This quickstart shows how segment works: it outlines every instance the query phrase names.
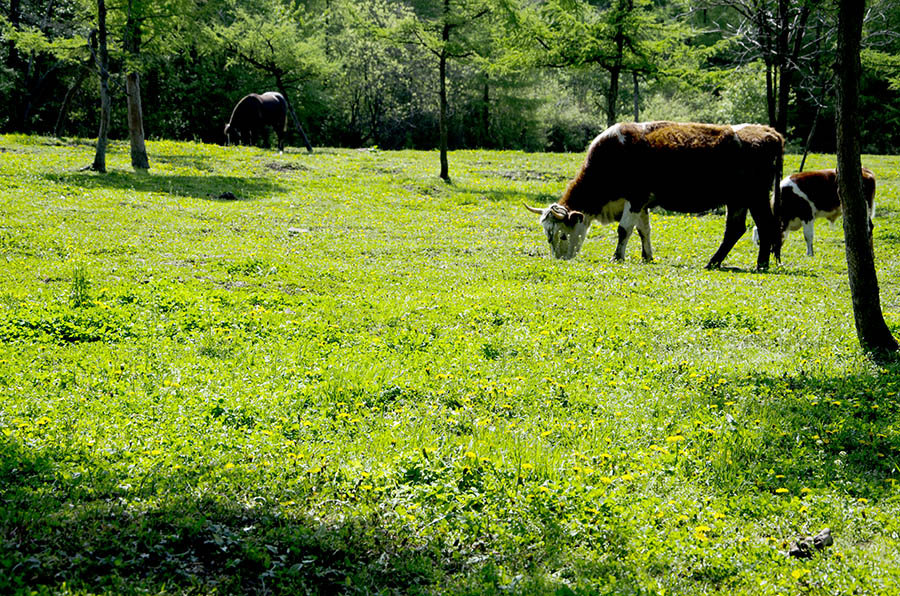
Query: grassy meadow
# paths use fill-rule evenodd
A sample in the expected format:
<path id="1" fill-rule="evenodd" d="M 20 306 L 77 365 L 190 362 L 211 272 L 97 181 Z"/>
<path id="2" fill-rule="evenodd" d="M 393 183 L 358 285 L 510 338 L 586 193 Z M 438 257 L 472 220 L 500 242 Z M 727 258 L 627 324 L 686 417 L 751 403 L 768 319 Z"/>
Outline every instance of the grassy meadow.
<path id="1" fill-rule="evenodd" d="M 900 364 L 874 362 L 860 353 L 853 326 L 840 224 L 816 223 L 815 258 L 807 258 L 801 232 L 790 234 L 781 266 L 755 273 L 756 249 L 747 233 L 718 271 L 704 269 L 724 230 L 724 216 L 651 215 L 656 262 L 643 264 L 635 237 L 625 263 L 612 263 L 616 232 L 612 226 L 595 226 L 576 260 L 553 261 L 542 230 L 521 203 L 544 205 L 558 197 L 583 155 L 461 150 L 450 154 L 452 185 L 437 179 L 437 153 L 320 149 L 313 154 L 169 142 L 149 142 L 151 173 L 132 173 L 125 143 L 112 143 L 106 176 L 79 170 L 94 157 L 90 141 L 0 135 L 0 593 L 149 594 L 875 594 L 900 593 Z M 878 179 L 875 243 L 882 301 L 888 324 L 900 336 L 900 157 L 863 157 Z M 835 544 L 807 560 L 786 556 L 792 540 L 828 527 Z M 806 168 L 834 167 L 833 156 L 814 155 Z M 799 156 L 789 155 L 785 173 L 795 170 Z"/>

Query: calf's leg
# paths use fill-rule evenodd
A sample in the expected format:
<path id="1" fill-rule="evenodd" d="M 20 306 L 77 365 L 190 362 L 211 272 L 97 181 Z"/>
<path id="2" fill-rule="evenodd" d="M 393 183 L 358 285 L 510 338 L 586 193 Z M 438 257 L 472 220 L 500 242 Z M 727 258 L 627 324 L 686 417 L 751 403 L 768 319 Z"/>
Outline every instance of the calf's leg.
<path id="1" fill-rule="evenodd" d="M 807 256 L 811 257 L 814 256 L 813 246 L 814 230 L 813 223 L 813 219 L 808 221 L 804 221 L 802 225 L 803 229 L 803 234 L 806 242 L 807 248 Z"/>

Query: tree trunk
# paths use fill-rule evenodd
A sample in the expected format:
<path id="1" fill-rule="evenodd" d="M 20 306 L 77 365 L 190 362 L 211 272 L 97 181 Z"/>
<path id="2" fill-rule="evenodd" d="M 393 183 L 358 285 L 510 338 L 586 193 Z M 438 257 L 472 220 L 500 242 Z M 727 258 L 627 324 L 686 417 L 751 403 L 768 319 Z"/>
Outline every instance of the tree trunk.
<path id="1" fill-rule="evenodd" d="M 774 128 L 776 127 L 777 116 L 776 115 L 776 80 L 775 67 L 771 64 L 767 62 L 766 67 L 766 96 L 767 104 L 768 124 Z"/>
<path id="2" fill-rule="evenodd" d="M 616 66 L 607 70 L 610 74 L 610 82 L 606 97 L 607 103 L 607 126 L 613 126 L 617 121 L 617 110 L 616 106 L 619 89 L 619 82 L 620 68 Z"/>
<path id="3" fill-rule="evenodd" d="M 68 88 L 64 96 L 59 109 L 57 119 L 53 131 L 53 136 L 58 137 L 72 96 L 81 86 L 91 71 L 88 63 L 85 67 L 79 69 L 78 75 L 75 82 Z"/>
<path id="4" fill-rule="evenodd" d="M 607 94 L 607 126 L 613 126 L 617 121 L 617 102 L 619 90 L 620 78 L 624 56 L 624 48 L 625 40 L 624 33 L 619 29 L 615 35 L 614 39 L 616 47 L 616 53 L 613 60 L 612 66 L 607 68 L 610 75 L 610 83 Z M 617 26 L 621 27 L 621 23 Z"/>
<path id="5" fill-rule="evenodd" d="M 439 56 L 439 124 L 440 178 L 450 183 L 448 159 L 448 129 L 447 116 L 448 112 L 446 82 L 447 48 L 449 42 L 451 27 L 448 21 L 450 8 L 449 0 L 444 0 L 444 6 L 443 10 L 444 24 L 442 28 L 442 40 L 443 44 Z"/>
<path id="6" fill-rule="evenodd" d="M 140 88 L 140 77 L 138 72 L 131 72 L 126 74 L 126 89 L 128 108 L 128 121 L 130 140 L 131 165 L 138 170 L 149 170 L 149 163 L 146 151 L 144 133 L 142 121 L 142 112 Z"/>
<path id="7" fill-rule="evenodd" d="M 811 144 L 815 134 L 821 110 L 821 103 L 817 108 L 804 148 L 804 150 L 799 167 L 799 172 L 803 171 L 805 166 L 805 162 L 807 158 Z"/>
<path id="8" fill-rule="evenodd" d="M 482 136 L 483 141 L 482 146 L 486 148 L 493 148 L 494 144 L 491 139 L 490 132 L 490 92 L 489 80 L 486 76 L 483 85 L 482 108 L 481 114 Z"/>
<path id="9" fill-rule="evenodd" d="M 855 324 L 860 345 L 865 351 L 874 353 L 895 352 L 900 347 L 885 323 L 881 309 L 871 232 L 862 183 L 859 141 L 858 94 L 861 69 L 860 58 L 861 34 L 865 3 L 855 0 L 840 0 L 838 10 L 837 94 L 837 156 L 838 188 L 842 203 L 846 258 Z"/>
<path id="10" fill-rule="evenodd" d="M 107 14 L 105 0 L 97 0 L 98 16 L 97 47 L 96 56 L 100 87 L 101 106 L 99 130 L 94 161 L 90 169 L 100 172 L 106 172 L 106 153 L 108 142 L 108 134 L 110 119 L 111 106 L 109 88 L 109 58 L 107 38 L 106 16 Z M 92 41 L 92 50 L 94 45 Z"/>
<path id="11" fill-rule="evenodd" d="M 276 74 L 276 85 L 279 91 L 285 99 L 288 111 L 296 128 L 300 133 L 308 153 L 313 153 L 313 149 L 309 140 L 292 106 L 292 102 L 288 99 L 288 95 L 286 92 L 286 88 L 282 80 L 280 75 Z"/>
<path id="12" fill-rule="evenodd" d="M 8 41 L 6 60 L 6 67 L 20 77 L 20 80 L 15 83 L 15 88 L 20 88 L 20 86 L 25 79 L 24 74 L 24 62 L 13 40 Z M 22 94 L 17 92 L 10 97 L 10 104 L 6 106 L 7 111 L 9 116 L 6 127 L 8 131 L 13 131 L 17 129 L 22 108 L 17 98 Z M 8 18 L 11 28 L 18 29 L 21 18 L 21 4 L 20 0 L 10 0 L 10 4 Z"/>
<path id="13" fill-rule="evenodd" d="M 634 122 L 638 122 L 640 120 L 639 97 L 639 79 L 638 74 L 636 71 L 632 73 L 633 77 L 633 112 Z"/>
<path id="14" fill-rule="evenodd" d="M 21 0 L 10 0 L 10 6 L 8 16 L 9 23 L 13 29 L 18 29 L 21 16 Z M 8 51 L 6 59 L 7 66 L 12 70 L 17 70 L 20 61 L 20 57 L 14 41 L 8 41 Z"/>
<path id="15" fill-rule="evenodd" d="M 141 37 L 140 24 L 133 12 L 133 0 L 128 0 L 124 40 L 124 48 L 129 59 L 132 63 L 127 65 L 126 80 L 126 88 L 131 161 L 133 167 L 137 170 L 149 170 L 149 163 L 145 143 L 142 114 L 142 107 L 140 85 L 140 76 L 136 68 L 140 53 Z"/>

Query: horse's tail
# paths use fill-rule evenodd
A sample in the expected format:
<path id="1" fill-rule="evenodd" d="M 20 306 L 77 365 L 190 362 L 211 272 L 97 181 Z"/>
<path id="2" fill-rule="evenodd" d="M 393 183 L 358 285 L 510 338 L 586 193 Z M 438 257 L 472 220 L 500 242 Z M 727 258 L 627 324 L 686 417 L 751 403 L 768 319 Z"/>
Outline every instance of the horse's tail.
<path id="1" fill-rule="evenodd" d="M 287 132 L 288 128 L 288 114 L 289 106 L 286 98 L 283 94 L 279 92 L 278 97 L 283 109 L 283 119 L 282 132 Z"/>

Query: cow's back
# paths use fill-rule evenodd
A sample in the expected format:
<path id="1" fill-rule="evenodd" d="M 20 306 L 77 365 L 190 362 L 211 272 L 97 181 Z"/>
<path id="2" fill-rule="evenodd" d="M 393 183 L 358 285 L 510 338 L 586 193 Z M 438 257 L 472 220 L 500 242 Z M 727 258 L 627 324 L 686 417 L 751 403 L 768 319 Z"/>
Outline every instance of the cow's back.
<path id="1" fill-rule="evenodd" d="M 725 126 L 693 123 L 662 126 L 649 131 L 645 136 L 646 147 L 643 162 L 647 168 L 643 175 L 655 205 L 673 210 L 703 212 L 730 202 L 747 203 L 749 197 L 767 193 L 776 179 L 777 156 L 783 151 L 783 139 L 773 128 L 760 125 Z"/>
<path id="2" fill-rule="evenodd" d="M 620 199 L 628 199 L 634 205 L 658 206 L 678 212 L 701 212 L 710 210 L 732 201 L 745 203 L 760 195 L 767 196 L 776 178 L 777 159 L 783 150 L 783 138 L 771 127 L 759 125 L 740 125 L 736 126 L 657 121 L 642 123 L 620 123 L 608 128 L 591 143 L 582 167 L 567 189 L 560 203 L 571 209 L 591 214 L 597 214 L 606 203 Z"/>

